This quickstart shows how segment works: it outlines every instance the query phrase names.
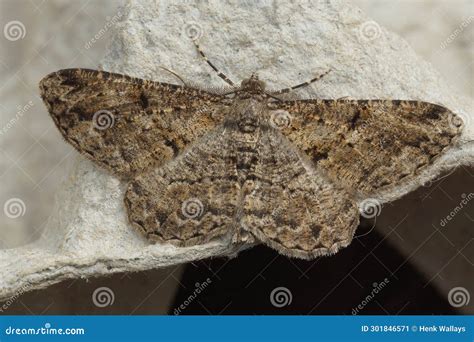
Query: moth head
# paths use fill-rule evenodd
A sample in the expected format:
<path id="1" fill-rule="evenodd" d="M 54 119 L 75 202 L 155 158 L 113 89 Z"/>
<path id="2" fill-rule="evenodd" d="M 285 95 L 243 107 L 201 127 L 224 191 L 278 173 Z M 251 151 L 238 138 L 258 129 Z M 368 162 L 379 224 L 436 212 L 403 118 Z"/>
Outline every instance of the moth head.
<path id="1" fill-rule="evenodd" d="M 265 82 L 260 80 L 259 81 L 258 75 L 254 74 L 252 74 L 250 78 L 246 79 L 244 79 L 241 83 L 241 90 L 252 94 L 259 94 L 264 92 L 265 90 Z"/>

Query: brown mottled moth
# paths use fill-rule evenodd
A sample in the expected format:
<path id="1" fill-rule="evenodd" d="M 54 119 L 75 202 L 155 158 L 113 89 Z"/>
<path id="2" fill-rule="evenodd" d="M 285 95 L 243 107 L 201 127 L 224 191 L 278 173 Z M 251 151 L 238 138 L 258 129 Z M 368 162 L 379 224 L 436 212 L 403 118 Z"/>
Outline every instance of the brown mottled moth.
<path id="1" fill-rule="evenodd" d="M 452 146 L 460 133 L 459 120 L 451 111 L 439 105 L 417 101 L 383 100 L 323 100 L 319 99 L 283 100 L 278 95 L 317 81 L 320 77 L 305 83 L 278 91 L 268 91 L 255 74 L 237 86 L 223 74 L 218 75 L 230 85 L 225 92 L 215 92 L 179 85 L 149 81 L 109 72 L 81 69 L 66 69 L 48 75 L 40 82 L 41 94 L 57 127 L 65 139 L 83 155 L 128 183 L 124 201 L 131 224 L 151 241 L 168 242 L 178 246 L 201 244 L 226 235 L 235 242 L 260 241 L 285 255 L 307 259 L 333 253 L 350 244 L 359 221 L 359 213 L 356 200 L 376 196 L 379 192 L 410 181 L 431 164 L 448 148 Z M 219 71 L 206 59 L 214 70 Z"/>

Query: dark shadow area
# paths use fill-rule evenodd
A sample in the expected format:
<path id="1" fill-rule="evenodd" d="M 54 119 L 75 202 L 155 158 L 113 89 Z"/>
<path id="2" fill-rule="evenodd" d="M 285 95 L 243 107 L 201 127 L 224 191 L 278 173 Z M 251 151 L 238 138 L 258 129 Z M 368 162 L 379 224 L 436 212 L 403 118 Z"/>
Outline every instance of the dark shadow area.
<path id="1" fill-rule="evenodd" d="M 427 279 L 422 275 L 391 246 L 384 241 L 382 236 L 374 230 L 369 234 L 356 240 L 348 247 L 332 257 L 323 257 L 313 261 L 289 259 L 266 247 L 262 246 L 243 252 L 235 259 L 217 259 L 198 262 L 187 266 L 181 281 L 182 285 L 169 313 L 176 314 L 175 310 L 184 304 L 185 309 L 180 310 L 179 314 L 294 314 L 299 315 L 311 314 L 315 315 L 342 314 L 350 315 L 354 313 L 366 315 L 403 314 L 457 314 L 449 304 L 431 285 L 425 286 Z M 278 307 L 272 305 L 270 296 L 273 290 L 278 287 L 286 287 L 291 293 L 291 304 Z M 190 298 L 196 287 L 196 282 L 203 283 L 209 276 L 211 283 L 197 295 L 195 299 Z M 288 296 L 281 295 L 279 305 L 288 302 Z M 395 274 L 390 272 L 403 264 Z M 358 305 L 362 305 L 362 309 L 357 309 Z"/>
<path id="2" fill-rule="evenodd" d="M 467 300 L 453 307 L 448 300 L 452 289 L 460 287 L 472 295 L 474 251 L 472 247 L 474 240 L 474 169 L 462 166 L 449 175 L 444 175 L 396 201 L 382 205 L 376 218 L 377 226 L 372 230 L 375 223 L 371 220 L 363 220 L 351 245 L 332 256 L 309 261 L 287 258 L 264 246 L 260 246 L 243 252 L 235 259 L 217 259 L 197 262 L 186 266 L 177 296 L 169 313 L 174 314 L 304 314 L 323 315 L 327 314 L 396 315 L 439 315 L 472 313 L 472 301 Z M 271 303 L 271 292 L 284 286 L 276 306 Z M 200 285 L 209 277 L 211 283 L 197 295 L 196 284 Z"/>

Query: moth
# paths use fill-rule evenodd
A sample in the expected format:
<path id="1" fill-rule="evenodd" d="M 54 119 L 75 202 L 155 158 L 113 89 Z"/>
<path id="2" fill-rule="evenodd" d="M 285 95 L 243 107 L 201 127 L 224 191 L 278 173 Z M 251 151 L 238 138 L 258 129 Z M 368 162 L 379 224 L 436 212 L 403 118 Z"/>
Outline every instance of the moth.
<path id="1" fill-rule="evenodd" d="M 65 140 L 83 155 L 128 183 L 124 201 L 131 225 L 151 241 L 183 246 L 202 244 L 218 238 L 227 238 L 234 243 L 261 242 L 287 256 L 308 259 L 334 253 L 350 244 L 359 222 L 358 201 L 411 181 L 454 144 L 461 131 L 458 116 L 440 105 L 419 101 L 326 99 L 284 100 L 280 95 L 314 82 L 320 78 L 278 91 L 267 90 L 265 83 L 254 74 L 237 85 L 215 67 L 198 47 L 200 54 L 228 85 L 226 91 L 214 91 L 141 79 L 115 73 L 84 69 L 65 69 L 50 74 L 40 81 L 41 94 L 54 122 Z"/>

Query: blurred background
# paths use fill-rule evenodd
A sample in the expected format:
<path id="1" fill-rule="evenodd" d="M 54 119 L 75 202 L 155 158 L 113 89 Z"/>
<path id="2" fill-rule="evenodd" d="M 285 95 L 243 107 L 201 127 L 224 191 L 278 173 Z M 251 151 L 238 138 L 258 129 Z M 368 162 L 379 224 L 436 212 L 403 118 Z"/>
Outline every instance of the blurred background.
<path id="1" fill-rule="evenodd" d="M 56 285 L 49 289 L 25 294 L 10 307 L 8 313 L 97 313 L 171 313 L 194 291 L 196 279 L 212 279 L 220 284 L 219 288 L 211 286 L 199 299 L 187 305 L 184 313 L 350 313 L 372 287 L 374 283 L 381 284 L 388 275 L 391 283 L 383 293 L 364 307 L 363 314 L 430 313 L 473 312 L 471 303 L 458 308 L 450 303 L 444 290 L 473 283 L 473 249 L 474 207 L 471 202 L 450 226 L 450 232 L 436 234 L 427 242 L 423 242 L 432 228 L 427 222 L 439 221 L 436 215 L 443 218 L 461 201 L 462 194 L 474 192 L 473 169 L 461 168 L 448 178 L 412 193 L 403 203 L 395 202 L 385 207 L 374 232 L 355 242 L 353 248 L 342 252 L 338 262 L 327 257 L 311 263 L 286 259 L 263 247 L 244 252 L 237 260 L 200 261 L 195 264 L 130 275 L 119 275 L 106 279 L 77 280 Z M 49 72 L 68 67 L 82 67 L 97 68 L 114 29 L 104 29 L 124 1 L 112 0 L 93 1 L 87 0 L 0 0 L 0 152 L 0 207 L 13 200 L 18 204 L 18 214 L 0 210 L 0 249 L 16 247 L 36 240 L 42 232 L 53 207 L 54 195 L 77 155 L 59 136 L 39 97 L 37 82 Z M 434 65 L 456 92 L 473 100 L 474 90 L 474 2 L 470 0 L 358 0 L 354 2 L 380 24 L 404 37 L 419 54 Z M 84 303 L 73 294 L 93 291 L 103 284 L 114 289 L 116 301 L 113 307 L 99 308 L 91 302 Z M 293 304 L 282 309 L 268 301 L 268 295 L 280 282 L 282 287 L 291 289 Z M 419 208 L 402 221 L 395 234 L 391 234 L 390 220 L 401 212 L 410 212 L 411 205 Z M 319 297 L 308 302 L 306 293 L 322 293 Z M 354 298 L 352 302 L 342 295 L 351 291 Z M 104 32 L 95 42 L 90 41 L 99 32 Z M 368 230 L 374 222 L 364 222 Z M 403 239 L 414 241 L 411 245 Z M 249 279 L 241 275 L 252 275 Z"/>

